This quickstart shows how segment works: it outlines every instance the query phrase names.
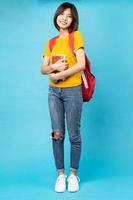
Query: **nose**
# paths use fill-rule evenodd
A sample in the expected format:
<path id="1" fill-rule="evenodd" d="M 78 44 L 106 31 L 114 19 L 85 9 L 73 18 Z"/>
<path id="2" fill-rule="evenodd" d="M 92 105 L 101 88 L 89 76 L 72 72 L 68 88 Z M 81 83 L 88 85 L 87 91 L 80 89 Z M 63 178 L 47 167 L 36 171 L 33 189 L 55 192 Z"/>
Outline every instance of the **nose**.
<path id="1" fill-rule="evenodd" d="M 67 18 L 67 16 L 63 15 L 63 19 L 66 20 Z"/>

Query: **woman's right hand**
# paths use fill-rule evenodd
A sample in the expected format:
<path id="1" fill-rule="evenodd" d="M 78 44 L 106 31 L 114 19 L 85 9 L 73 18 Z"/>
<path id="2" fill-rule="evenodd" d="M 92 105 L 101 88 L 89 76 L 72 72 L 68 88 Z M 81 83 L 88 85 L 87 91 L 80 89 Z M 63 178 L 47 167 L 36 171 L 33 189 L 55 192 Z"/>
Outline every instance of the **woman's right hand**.
<path id="1" fill-rule="evenodd" d="M 53 64 L 53 69 L 54 67 L 55 71 L 59 71 L 60 72 L 66 70 L 68 68 L 68 64 L 67 61 L 62 58 L 63 59 L 60 59 L 56 62 Z"/>

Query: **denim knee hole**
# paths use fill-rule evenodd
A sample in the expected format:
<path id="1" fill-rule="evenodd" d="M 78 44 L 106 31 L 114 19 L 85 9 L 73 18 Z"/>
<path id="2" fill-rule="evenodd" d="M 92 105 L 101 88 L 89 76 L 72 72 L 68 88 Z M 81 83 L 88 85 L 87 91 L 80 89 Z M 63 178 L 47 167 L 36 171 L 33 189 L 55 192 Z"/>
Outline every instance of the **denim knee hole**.
<path id="1" fill-rule="evenodd" d="M 53 139 L 53 140 L 63 140 L 63 136 L 61 132 L 58 131 L 54 131 L 51 133 L 51 139 Z M 57 133 L 58 133 L 58 134 Z M 57 135 L 56 135 L 57 134 Z"/>

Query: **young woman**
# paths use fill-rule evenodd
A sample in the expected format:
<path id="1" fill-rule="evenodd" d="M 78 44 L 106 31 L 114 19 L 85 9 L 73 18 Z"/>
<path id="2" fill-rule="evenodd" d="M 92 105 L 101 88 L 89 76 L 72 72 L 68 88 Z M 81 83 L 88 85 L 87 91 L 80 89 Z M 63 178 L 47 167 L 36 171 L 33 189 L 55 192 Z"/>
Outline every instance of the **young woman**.
<path id="1" fill-rule="evenodd" d="M 77 175 L 77 172 L 79 168 L 79 164 L 81 152 L 81 145 L 80 124 L 81 114 L 83 101 L 82 97 L 81 76 L 81 72 L 85 67 L 84 45 L 84 41 L 82 35 L 78 30 L 78 13 L 76 8 L 72 3 L 65 2 L 58 7 L 55 13 L 54 20 L 54 24 L 57 29 L 59 33 L 58 37 L 52 50 L 50 49 L 48 40 L 44 53 L 44 57 L 41 69 L 42 74 L 48 74 L 50 80 L 49 89 L 49 108 L 51 120 L 52 127 L 53 133 L 52 131 L 51 135 L 53 146 L 53 151 L 55 162 L 56 168 L 58 172 L 58 176 L 55 185 L 55 192 L 65 192 L 66 188 L 66 180 L 64 162 L 64 150 L 65 128 L 65 120 L 66 118 L 67 127 L 71 146 L 70 165 L 70 174 L 67 180 L 68 182 L 68 192 L 75 192 L 79 190 L 79 179 Z M 72 52 L 69 46 L 69 34 L 74 33 L 74 50 L 75 56 Z M 58 55 L 62 56 L 59 60 L 54 63 L 55 64 L 51 63 L 51 58 Z M 65 61 L 63 57 L 65 54 Z"/>

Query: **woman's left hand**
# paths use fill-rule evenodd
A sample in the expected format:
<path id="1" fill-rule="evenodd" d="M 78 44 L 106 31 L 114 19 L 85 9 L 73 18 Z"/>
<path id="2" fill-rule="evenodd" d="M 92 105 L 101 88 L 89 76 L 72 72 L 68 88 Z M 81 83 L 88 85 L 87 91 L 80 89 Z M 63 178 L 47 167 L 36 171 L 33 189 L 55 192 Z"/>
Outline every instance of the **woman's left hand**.
<path id="1" fill-rule="evenodd" d="M 56 83 L 61 80 L 62 81 L 63 81 L 67 78 L 62 77 L 62 79 L 59 74 L 62 72 L 58 73 L 50 73 L 49 75 L 49 79 L 55 83 Z"/>
<path id="2" fill-rule="evenodd" d="M 54 82 L 57 82 L 58 80 L 57 74 L 55 73 L 50 73 L 49 75 L 49 79 Z"/>

